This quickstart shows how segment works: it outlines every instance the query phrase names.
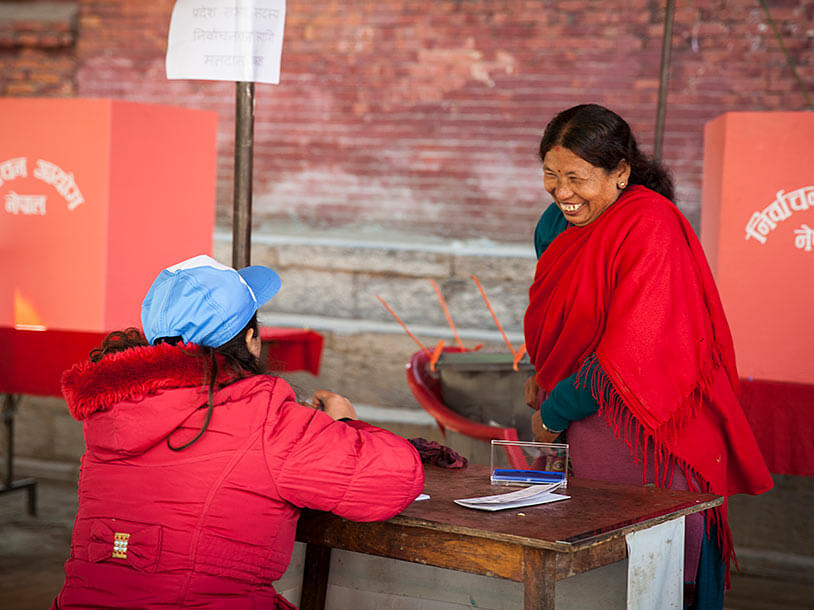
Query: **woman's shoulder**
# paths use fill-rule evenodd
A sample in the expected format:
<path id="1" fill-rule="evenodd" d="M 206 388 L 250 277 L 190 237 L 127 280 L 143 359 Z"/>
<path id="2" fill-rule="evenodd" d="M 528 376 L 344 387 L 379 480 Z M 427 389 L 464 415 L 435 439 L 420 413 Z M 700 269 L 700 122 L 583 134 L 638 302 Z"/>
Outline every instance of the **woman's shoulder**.
<path id="1" fill-rule="evenodd" d="M 675 226 L 679 224 L 683 224 L 687 221 L 680 209 L 669 199 L 654 191 L 643 186 L 636 185 L 626 190 L 624 198 L 624 209 L 624 216 L 640 225 L 651 227 L 662 226 Z"/>
<path id="2" fill-rule="evenodd" d="M 630 202 L 635 202 L 637 206 L 647 209 L 663 209 L 668 210 L 677 206 L 668 198 L 653 190 L 641 185 L 630 185 L 624 192 L 620 201 L 624 199 Z"/>
<path id="3" fill-rule="evenodd" d="M 671 200 L 645 187 L 637 187 L 626 194 L 625 201 L 616 211 L 613 220 L 603 228 L 602 234 L 608 237 L 622 249 L 638 252 L 643 248 L 652 248 L 663 253 L 673 247 L 682 248 L 689 242 L 697 242 L 697 237 L 693 228 L 683 213 Z"/>
<path id="4" fill-rule="evenodd" d="M 221 401 L 247 401 L 252 402 L 259 401 L 270 406 L 275 410 L 279 409 L 286 402 L 296 401 L 296 396 L 290 385 L 282 378 L 269 374 L 254 374 L 235 381 L 223 387 L 219 393 Z"/>

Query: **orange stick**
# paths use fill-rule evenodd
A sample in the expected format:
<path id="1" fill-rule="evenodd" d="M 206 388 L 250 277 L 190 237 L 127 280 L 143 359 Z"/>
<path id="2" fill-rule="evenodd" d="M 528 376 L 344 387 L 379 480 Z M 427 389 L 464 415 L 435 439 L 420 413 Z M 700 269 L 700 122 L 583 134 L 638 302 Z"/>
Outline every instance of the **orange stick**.
<path id="1" fill-rule="evenodd" d="M 493 318 L 505 341 L 508 346 L 511 353 L 515 355 L 515 351 L 508 339 L 502 327 L 499 322 L 495 313 L 491 305 L 490 304 L 485 292 L 477 278 L 473 274 L 472 278 L 476 284 Z"/>
<path id="2" fill-rule="evenodd" d="M 445 345 L 445 341 L 443 339 L 438 342 L 433 351 L 430 361 L 430 370 L 435 372 L 436 368 L 436 364 L 439 359 Z"/>
<path id="3" fill-rule="evenodd" d="M 514 355 L 513 362 L 513 370 L 518 371 L 519 369 L 518 365 L 520 361 L 526 352 L 526 347 L 524 342 Z"/>
<path id="4" fill-rule="evenodd" d="M 464 347 L 453 322 L 446 303 L 438 286 L 434 279 L 430 280 L 442 306 L 444 313 L 458 345 L 463 351 Z"/>
<path id="5" fill-rule="evenodd" d="M 384 306 L 389 312 L 403 328 L 408 335 L 415 341 L 422 350 L 428 354 L 430 354 L 429 350 L 428 350 L 408 328 L 405 323 L 401 320 L 388 304 L 378 295 L 376 295 L 377 298 Z"/>

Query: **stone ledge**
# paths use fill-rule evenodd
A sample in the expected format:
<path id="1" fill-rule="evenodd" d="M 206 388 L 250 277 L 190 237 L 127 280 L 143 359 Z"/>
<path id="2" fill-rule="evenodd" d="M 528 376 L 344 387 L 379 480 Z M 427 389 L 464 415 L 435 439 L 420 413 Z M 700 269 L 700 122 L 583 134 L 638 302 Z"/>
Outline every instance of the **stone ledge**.
<path id="1" fill-rule="evenodd" d="M 460 240 L 442 240 L 410 235 L 400 235 L 394 236 L 384 233 L 378 236 L 361 234 L 345 235 L 339 233 L 312 231 L 306 232 L 269 232 L 257 231 L 252 234 L 252 246 L 301 245 L 338 248 L 352 248 L 433 253 L 461 256 L 473 256 L 502 258 L 511 257 L 534 259 L 534 250 L 532 245 L 530 232 L 528 243 L 507 243 L 484 239 Z M 216 244 L 226 244 L 231 254 L 232 233 L 218 229 L 213 233 Z"/>
<path id="2" fill-rule="evenodd" d="M 316 331 L 350 335 L 366 333 L 407 336 L 401 326 L 394 322 L 388 322 L 301 314 L 269 312 L 260 309 L 259 318 L 261 325 L 311 329 Z M 495 326 L 495 331 L 479 328 L 456 328 L 460 339 L 481 342 L 505 343 L 502 336 Z M 420 337 L 427 337 L 446 340 L 450 346 L 455 336 L 447 325 L 409 325 L 411 332 Z M 524 341 L 522 331 L 504 328 L 507 337 L 516 348 Z"/>
<path id="3" fill-rule="evenodd" d="M 17 47 L 51 49 L 70 47 L 76 43 L 77 28 L 76 24 L 78 8 L 76 3 L 42 3 L 13 2 L 0 4 L 0 47 L 6 48 Z"/>
<path id="4" fill-rule="evenodd" d="M 478 278 L 502 326 L 510 331 L 520 331 L 535 266 L 532 248 L 479 240 L 468 242 L 440 242 L 419 237 L 388 241 L 360 238 L 258 233 L 252 237 L 252 263 L 271 266 L 280 273 L 285 287 L 263 311 L 298 316 L 311 316 L 385 323 L 395 321 L 377 297 L 384 299 L 408 326 L 446 326 L 446 319 L 432 282 L 436 282 L 446 302 L 455 325 L 468 329 L 484 329 L 499 332 L 473 277 Z M 231 237 L 223 233 L 215 233 L 214 257 L 227 265 L 231 263 Z"/>
<path id="5" fill-rule="evenodd" d="M 736 547 L 735 549 L 741 574 L 752 575 L 783 581 L 814 583 L 814 557 L 758 548 Z"/>
<path id="6" fill-rule="evenodd" d="M 2 2 L 0 6 L 0 25 L 5 26 L 28 23 L 37 23 L 72 22 L 76 19 L 78 12 L 78 2 Z"/>

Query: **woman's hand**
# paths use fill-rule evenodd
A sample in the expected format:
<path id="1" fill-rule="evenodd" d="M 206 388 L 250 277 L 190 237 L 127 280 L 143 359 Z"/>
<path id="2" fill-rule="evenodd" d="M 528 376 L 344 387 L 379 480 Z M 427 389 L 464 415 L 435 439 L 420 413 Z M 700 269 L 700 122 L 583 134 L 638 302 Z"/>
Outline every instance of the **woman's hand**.
<path id="1" fill-rule="evenodd" d="M 324 390 L 319 390 L 314 393 L 312 407 L 320 409 L 335 420 L 347 418 L 357 420 L 358 416 L 351 402 L 346 398 L 336 393 Z"/>
<path id="2" fill-rule="evenodd" d="M 525 397 L 525 401 L 528 406 L 534 409 L 540 408 L 537 402 L 538 400 L 539 387 L 536 382 L 536 378 L 533 376 L 527 379 L 524 386 Z"/>
<path id="3" fill-rule="evenodd" d="M 548 443 L 552 443 L 557 439 L 561 432 L 556 432 L 549 430 L 543 426 L 539 409 L 532 414 L 531 419 L 533 439 L 538 442 Z"/>

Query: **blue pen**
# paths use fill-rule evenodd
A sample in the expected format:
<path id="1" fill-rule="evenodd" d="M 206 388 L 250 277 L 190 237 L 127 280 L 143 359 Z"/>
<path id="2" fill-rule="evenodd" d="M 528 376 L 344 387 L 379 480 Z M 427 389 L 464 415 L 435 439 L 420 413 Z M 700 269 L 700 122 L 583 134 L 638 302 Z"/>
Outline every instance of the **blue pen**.
<path id="1" fill-rule="evenodd" d="M 530 482 L 541 482 L 548 483 L 561 481 L 565 479 L 564 473 L 552 471 L 522 470 L 517 469 L 496 469 L 491 476 L 496 479 Z"/>

